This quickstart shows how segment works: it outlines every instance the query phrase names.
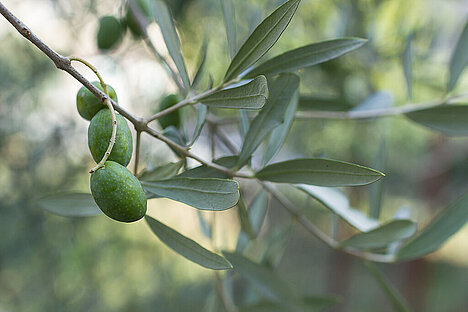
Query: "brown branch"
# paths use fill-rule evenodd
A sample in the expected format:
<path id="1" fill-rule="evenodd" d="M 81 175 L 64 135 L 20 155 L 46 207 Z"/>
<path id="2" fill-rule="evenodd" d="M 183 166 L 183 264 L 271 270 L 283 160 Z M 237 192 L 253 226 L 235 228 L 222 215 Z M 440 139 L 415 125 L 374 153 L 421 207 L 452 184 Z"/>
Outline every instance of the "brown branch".
<path id="1" fill-rule="evenodd" d="M 38 48 L 53 61 L 56 67 L 68 73 L 77 80 L 99 99 L 103 103 L 108 99 L 116 111 L 117 111 L 134 125 L 136 130 L 141 132 L 145 132 L 154 137 L 160 140 L 182 154 L 195 160 L 204 165 L 218 170 L 232 177 L 251 178 L 249 175 L 233 171 L 227 168 L 202 159 L 185 148 L 166 137 L 154 129 L 148 126 L 144 119 L 133 115 L 129 112 L 120 106 L 107 95 L 95 86 L 76 70 L 72 65 L 69 58 L 61 55 L 52 49 L 42 41 L 22 22 L 15 16 L 0 2 L 0 13 L 14 26 L 17 31 Z"/>

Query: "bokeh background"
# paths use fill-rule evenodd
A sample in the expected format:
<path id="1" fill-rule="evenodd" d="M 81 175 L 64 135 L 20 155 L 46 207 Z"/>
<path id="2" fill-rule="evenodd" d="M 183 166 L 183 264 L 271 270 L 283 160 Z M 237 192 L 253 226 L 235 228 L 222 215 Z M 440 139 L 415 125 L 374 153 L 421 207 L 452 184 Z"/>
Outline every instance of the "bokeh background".
<path id="1" fill-rule="evenodd" d="M 87 122 L 76 113 L 75 95 L 80 83 L 54 67 L 53 63 L 16 32 L 4 19 L 0 20 L 0 311 L 206 311 L 215 292 L 214 274 L 180 257 L 156 239 L 143 221 L 124 226 L 103 216 L 79 219 L 67 219 L 49 214 L 36 207 L 35 200 L 43 195 L 66 190 L 89 192 L 89 169 L 94 164 L 87 149 Z M 442 98 L 446 85 L 449 59 L 457 39 L 468 17 L 468 3 L 464 0 L 351 0 L 303 0 L 291 24 L 269 55 L 317 41 L 346 36 L 369 38 L 365 46 L 339 59 L 301 71 L 301 93 L 323 99 L 301 109 L 350 109 L 377 92 L 391 99 L 392 106 L 409 102 L 403 71 L 402 55 L 410 39 L 413 53 L 413 103 Z M 401 117 L 364 121 L 336 121 L 316 119 L 296 122 L 277 160 L 301 156 L 324 156 L 372 166 L 381 145 L 385 142 L 387 177 L 383 180 L 382 219 L 390 219 L 401 208 L 422 227 L 447 205 L 468 190 L 468 141 L 464 138 L 450 138 L 421 127 Z M 117 91 L 120 103 L 138 116 L 147 116 L 157 111 L 159 98 L 176 90 L 169 78 L 142 43 L 127 35 L 118 49 L 109 53 L 99 51 L 95 43 L 99 16 L 111 14 L 121 16 L 125 2 L 109 0 L 4 0 L 4 4 L 48 44 L 62 54 L 79 56 L 91 62 Z M 343 301 L 330 311 L 392 311 L 391 305 L 360 260 L 329 249 L 296 225 L 292 230 L 277 272 L 303 294 L 329 294 L 341 296 Z M 468 226 L 464 226 L 440 251 L 423 259 L 402 264 L 379 266 L 407 299 L 415 311 L 468 311 Z M 218 82 L 230 62 L 219 0 L 170 0 L 189 70 L 192 75 L 197 66 L 204 37 L 209 41 L 207 69 Z M 164 199 L 150 200 L 149 213 L 213 250 L 235 248 L 239 229 L 236 210 L 216 213 L 215 240 L 204 237 L 195 209 Z M 283 0 L 234 1 L 239 43 L 243 42 L 253 28 Z M 250 250 L 264 250 L 273 234 L 294 224 L 274 201 L 270 201 L 270 208 L 260 236 Z M 153 139 L 143 135 L 142 163 L 149 167 L 176 160 L 170 149 Z M 289 197 L 299 205 L 309 205 L 309 218 L 326 229 L 329 221 L 319 206 L 292 192 Z M 369 187 L 346 189 L 353 206 L 365 211 L 369 210 Z M 156 24 L 150 26 L 150 33 L 162 54 L 168 55 Z M 194 152 L 209 158 L 208 140 L 205 134 L 194 147 Z M 455 93 L 468 89 L 468 72 L 461 77 Z M 236 125 L 223 128 L 235 141 L 239 138 Z M 185 114 L 187 130 L 193 126 L 193 117 L 189 109 Z M 95 80 L 87 68 L 76 65 L 87 78 Z M 245 190 L 248 200 L 254 196 L 256 187 Z M 206 212 L 203 217 L 212 222 L 214 216 Z M 341 234 L 346 236 L 351 230 L 342 226 Z M 234 276 L 235 285 L 244 283 L 238 276 Z M 216 156 L 229 154 L 220 147 Z"/>

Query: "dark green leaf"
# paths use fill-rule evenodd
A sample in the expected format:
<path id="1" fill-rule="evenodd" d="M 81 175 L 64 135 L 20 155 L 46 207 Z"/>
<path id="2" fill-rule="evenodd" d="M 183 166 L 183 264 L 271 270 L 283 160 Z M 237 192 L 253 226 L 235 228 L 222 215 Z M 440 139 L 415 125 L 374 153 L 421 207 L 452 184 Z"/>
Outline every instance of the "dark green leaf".
<path id="1" fill-rule="evenodd" d="M 374 182 L 385 176 L 381 173 L 372 169 L 358 165 L 340 161 L 316 158 L 308 159 L 297 159 L 271 164 L 256 173 L 256 177 L 261 180 L 280 183 L 307 184 L 322 186 L 351 186 L 366 185 Z"/>
<path id="2" fill-rule="evenodd" d="M 468 105 L 442 105 L 412 112 L 404 114 L 411 120 L 437 131 L 439 131 L 447 135 L 458 136 L 464 136 L 468 135 Z"/>
<path id="3" fill-rule="evenodd" d="M 197 108 L 196 106 L 197 112 L 197 122 L 192 138 L 188 144 L 188 146 L 192 146 L 198 138 L 200 135 L 204 125 L 206 121 L 206 117 L 207 115 L 208 109 L 205 105 L 201 104 L 198 104 Z"/>
<path id="4" fill-rule="evenodd" d="M 285 282 L 272 271 L 268 268 L 252 261 L 239 254 L 235 253 L 223 252 L 225 256 L 233 266 L 234 270 L 238 273 L 245 279 L 252 283 L 261 293 L 270 299 L 279 302 L 295 302 L 299 300 L 298 296 L 294 292 L 286 282 Z"/>
<path id="5" fill-rule="evenodd" d="M 468 21 L 466 23 L 463 30 L 458 39 L 456 47 L 452 55 L 450 62 L 449 70 L 450 70 L 449 74 L 449 78 L 447 87 L 447 91 L 452 91 L 456 84 L 460 76 L 468 64 Z"/>
<path id="6" fill-rule="evenodd" d="M 411 220 L 394 220 L 368 232 L 355 235 L 341 243 L 341 247 L 352 247 L 360 249 L 372 249 L 384 247 L 393 242 L 409 238 L 416 232 L 416 226 Z"/>
<path id="7" fill-rule="evenodd" d="M 233 5 L 232 0 L 220 0 L 223 12 L 228 43 L 229 47 L 229 51 L 231 59 L 233 59 L 236 53 L 237 49 L 237 39 L 236 32 L 235 17 L 235 13 Z"/>
<path id="8" fill-rule="evenodd" d="M 82 217 L 93 216 L 101 214 L 102 212 L 95 203 L 93 198 L 91 194 L 81 193 L 60 193 L 43 197 L 37 200 L 37 205 L 41 208 L 51 213 L 62 216 L 67 217 Z"/>
<path id="9" fill-rule="evenodd" d="M 243 144 L 239 157 L 239 167 L 245 164 L 262 141 L 271 131 L 282 123 L 288 105 L 299 86 L 299 77 L 294 74 L 287 73 L 279 76 L 271 85 L 271 94 L 264 107 L 251 123 Z"/>
<path id="10" fill-rule="evenodd" d="M 390 284 L 386 277 L 382 274 L 374 264 L 370 262 L 365 262 L 366 266 L 370 272 L 374 277 L 383 291 L 387 295 L 391 302 L 395 310 L 399 312 L 410 312 L 411 310 L 408 305 L 405 299 L 394 286 Z"/>
<path id="11" fill-rule="evenodd" d="M 315 43 L 286 52 L 269 60 L 249 71 L 246 75 L 246 77 L 254 77 L 260 74 L 271 75 L 277 74 L 283 72 L 291 72 L 306 67 L 322 63 L 331 60 L 356 49 L 362 46 L 367 40 L 359 38 L 344 38 L 342 39 L 338 39 Z"/>
<path id="12" fill-rule="evenodd" d="M 177 68 L 185 88 L 188 89 L 190 88 L 190 83 L 185 64 L 183 56 L 181 50 L 180 43 L 174 23 L 172 17 L 168 8 L 164 1 L 151 1 L 150 3 L 152 6 L 152 12 L 154 17 L 160 28 L 162 33 L 168 50 Z"/>
<path id="13" fill-rule="evenodd" d="M 259 109 L 263 107 L 268 97 L 268 92 L 267 79 L 263 76 L 259 76 L 251 81 L 243 85 L 237 87 L 225 89 L 218 91 L 199 100 L 206 105 L 219 108 L 251 109 Z"/>
<path id="14" fill-rule="evenodd" d="M 284 143 L 287 135 L 293 123 L 298 104 L 298 94 L 297 91 L 295 95 L 291 100 L 288 105 L 285 113 L 285 117 L 282 124 L 276 128 L 272 131 L 269 137 L 268 144 L 265 151 L 264 158 L 264 165 L 266 165 L 278 152 Z"/>
<path id="15" fill-rule="evenodd" d="M 412 100 L 412 37 L 410 34 L 406 40 L 406 46 L 402 56 L 404 74 L 405 76 L 406 85 L 407 87 L 408 99 Z"/>
<path id="16" fill-rule="evenodd" d="M 228 81 L 236 77 L 246 69 L 257 61 L 274 45 L 288 25 L 292 18 L 301 0 L 289 0 L 278 8 L 261 23 L 254 31 L 242 46 L 232 61 L 225 75 L 224 81 Z"/>
<path id="17" fill-rule="evenodd" d="M 153 181 L 164 180 L 172 177 L 175 176 L 183 165 L 183 161 L 178 161 L 180 162 L 171 163 L 167 163 L 163 165 L 153 168 L 155 169 L 145 171 L 138 177 L 142 181 Z"/>
<path id="18" fill-rule="evenodd" d="M 307 185 L 297 185 L 296 187 L 304 192 L 318 201 L 332 212 L 340 217 L 348 223 L 362 232 L 366 232 L 376 228 L 380 225 L 379 221 L 369 217 L 361 211 L 350 207 L 349 200 L 339 189 L 335 188 L 323 187 Z"/>
<path id="19" fill-rule="evenodd" d="M 146 182 L 141 182 L 146 191 L 156 195 L 169 198 L 186 204 L 199 209 L 219 211 L 229 209 L 237 204 L 239 197 L 239 189 L 238 184 L 235 180 L 204 178 L 196 178 L 176 177 L 164 181 Z"/>
<path id="20" fill-rule="evenodd" d="M 165 225 L 152 217 L 146 216 L 145 219 L 153 232 L 162 242 L 175 251 L 189 260 L 209 269 L 218 270 L 224 270 L 231 269 L 232 265 L 222 256 L 214 253 L 206 249 L 194 241 L 184 236 L 173 229 Z"/>
<path id="21" fill-rule="evenodd" d="M 468 195 L 464 195 L 464 196 L 444 210 L 434 221 L 420 232 L 412 239 L 407 242 L 399 251 L 397 255 L 400 260 L 406 260 L 421 257 L 435 251 L 446 242 L 445 241 L 463 227 L 468 220 Z"/>

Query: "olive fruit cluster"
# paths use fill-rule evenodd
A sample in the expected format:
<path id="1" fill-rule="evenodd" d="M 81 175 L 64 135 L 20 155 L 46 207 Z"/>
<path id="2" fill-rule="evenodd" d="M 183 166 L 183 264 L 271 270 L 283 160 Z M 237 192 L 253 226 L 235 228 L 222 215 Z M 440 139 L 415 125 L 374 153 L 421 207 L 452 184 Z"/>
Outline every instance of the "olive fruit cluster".
<path id="1" fill-rule="evenodd" d="M 104 166 L 92 173 L 90 180 L 91 192 L 96 203 L 103 213 L 115 220 L 123 222 L 132 222 L 141 219 L 146 213 L 147 205 L 145 193 L 140 182 L 126 167 L 130 161 L 133 149 L 133 142 L 131 132 L 125 119 L 120 115 L 116 113 L 117 127 L 115 144 Z M 88 146 L 94 161 L 99 162 L 106 153 L 112 134 L 112 116 L 110 110 L 86 88 L 82 87 L 77 94 L 77 106 L 79 114 L 90 122 L 88 129 Z M 113 88 L 107 85 L 107 89 L 112 100 L 117 101 L 117 96 Z M 99 82 L 92 83 L 102 90 Z"/>

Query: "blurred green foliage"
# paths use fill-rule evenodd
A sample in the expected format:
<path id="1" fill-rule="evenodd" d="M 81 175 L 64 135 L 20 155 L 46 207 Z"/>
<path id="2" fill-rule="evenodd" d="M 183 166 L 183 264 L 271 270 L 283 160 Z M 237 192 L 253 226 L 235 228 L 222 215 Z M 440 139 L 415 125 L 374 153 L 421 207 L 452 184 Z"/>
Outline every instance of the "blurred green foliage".
<path id="1" fill-rule="evenodd" d="M 212 273 L 182 259 L 158 242 L 144 224 L 125 226 L 105 218 L 67 219 L 46 214 L 34 205 L 34 200 L 43 194 L 61 190 L 89 191 L 88 171 L 92 160 L 86 152 L 85 128 L 74 108 L 74 93 L 57 90 L 65 78 L 52 63 L 16 33 L 2 19 L 0 68 L 0 311 L 205 311 L 214 290 L 214 278 Z M 375 91 L 390 91 L 396 106 L 408 101 L 401 56 L 412 37 L 413 59 L 413 102 L 443 97 L 449 57 L 465 19 L 464 1 L 353 0 L 349 1 L 303 0 L 297 15 L 278 43 L 266 57 L 316 41 L 343 36 L 357 36 L 370 39 L 364 47 L 342 58 L 302 71 L 301 93 L 334 99 L 328 102 L 329 107 L 353 108 Z M 291 155 L 324 156 L 371 165 L 382 139 L 386 139 L 388 158 L 383 204 L 383 218 L 391 217 L 401 206 L 410 207 L 413 217 L 424 222 L 467 189 L 467 140 L 463 138 L 447 138 L 398 117 L 364 121 L 297 121 L 288 137 L 288 148 L 281 151 L 277 159 L 287 158 Z M 334 311 L 391 311 L 391 306 L 360 261 L 328 249 L 299 228 L 292 234 L 277 271 L 303 294 L 329 293 L 342 296 L 344 300 Z M 384 271 L 417 311 L 464 311 L 468 309 L 466 289 L 468 259 L 456 259 L 445 256 L 450 262 L 424 260 L 385 267 Z M 192 74 L 196 65 L 202 39 L 209 38 L 207 68 L 217 82 L 221 80 L 229 61 L 219 0 L 183 0 L 171 3 L 180 32 L 183 51 Z M 67 19 L 63 30 L 56 33 L 55 41 L 80 32 L 84 22 L 97 26 L 99 16 L 118 13 L 122 5 L 114 1 L 54 1 L 41 4 L 51 8 L 56 20 Z M 234 1 L 240 44 L 266 14 L 282 2 L 278 0 Z M 274 231 L 270 224 L 289 225 L 290 219 L 272 202 L 265 228 L 250 250 L 265 250 L 268 234 Z M 108 58 L 122 58 L 137 53 L 152 61 L 136 41 L 124 40 L 123 46 Z M 353 205 L 367 212 L 368 206 L 368 188 L 348 190 Z M 132 102 L 146 101 L 138 111 L 142 113 L 151 105 L 154 110 L 157 99 L 131 93 Z M 309 216 L 326 228 L 330 221 L 318 206 Z M 147 163 L 156 163 L 165 157 L 150 149 L 147 154 Z M 234 277 L 234 299 L 244 291 L 238 278 Z M 305 204 L 305 197 L 291 192 L 291 197 L 299 206 Z M 128 77 L 128 93 L 133 92 L 138 77 Z M 455 92 L 466 90 L 467 74 L 460 81 Z M 79 38 L 94 45 L 95 37 L 88 30 L 89 38 Z M 70 43 L 66 53 L 74 54 L 76 46 Z M 222 236 L 234 236 L 238 234 L 231 231 Z M 12 8 L 24 13 L 16 3 Z M 38 20 L 49 18 L 38 13 Z M 97 48 L 86 52 L 99 54 Z M 35 1 L 24 1 L 26 7 Z M 346 227 L 341 231 L 351 233 Z"/>

